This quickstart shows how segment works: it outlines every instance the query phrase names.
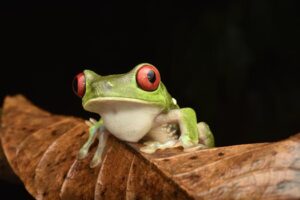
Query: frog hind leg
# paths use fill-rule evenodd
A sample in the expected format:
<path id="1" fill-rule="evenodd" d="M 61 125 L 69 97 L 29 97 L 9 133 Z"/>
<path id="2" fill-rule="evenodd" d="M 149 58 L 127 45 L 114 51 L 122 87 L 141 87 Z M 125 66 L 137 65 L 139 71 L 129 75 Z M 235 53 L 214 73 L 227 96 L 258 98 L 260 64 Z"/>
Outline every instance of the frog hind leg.
<path id="1" fill-rule="evenodd" d="M 214 138 L 212 133 L 209 127 L 205 122 L 201 122 L 197 124 L 197 120 L 196 115 L 193 109 L 189 108 L 184 108 L 180 110 L 180 118 L 179 122 L 180 128 L 182 133 L 180 137 L 180 140 L 185 151 L 191 151 L 213 147 L 214 147 Z"/>
<path id="2" fill-rule="evenodd" d="M 101 134 L 101 127 L 103 127 L 103 120 L 101 120 L 98 122 L 92 119 L 91 118 L 89 122 L 86 123 L 90 126 L 89 131 L 89 135 L 88 139 L 85 143 L 81 148 L 79 151 L 78 155 L 78 159 L 83 159 L 87 157 L 89 150 L 91 146 L 94 142 L 97 137 L 97 135 Z"/>
<path id="3" fill-rule="evenodd" d="M 197 119 L 195 111 L 191 108 L 183 108 L 179 109 L 174 109 L 169 111 L 168 113 L 159 115 L 154 122 L 158 125 L 174 123 L 178 124 L 181 133 L 179 139 L 170 138 L 167 142 L 161 142 L 156 140 L 144 143 L 146 145 L 140 149 L 141 151 L 147 153 L 152 153 L 159 149 L 163 149 L 176 147 L 181 146 L 184 148 L 184 151 L 192 151 L 212 147 L 214 146 L 214 138 L 207 124 L 203 122 L 197 123 Z"/>
<path id="4" fill-rule="evenodd" d="M 156 140 L 145 143 L 145 146 L 141 148 L 141 151 L 147 153 L 152 153 L 159 149 L 173 148 L 175 147 L 182 146 L 185 150 L 194 147 L 202 147 L 205 145 L 199 144 L 199 134 L 197 124 L 197 120 L 195 112 L 192 108 L 182 108 L 180 109 L 173 109 L 166 113 L 160 115 L 155 119 L 156 127 L 164 126 L 162 124 L 174 124 L 172 123 L 178 124 L 181 133 L 179 139 L 174 139 L 170 138 L 170 139 L 164 142 L 158 141 Z"/>
<path id="5" fill-rule="evenodd" d="M 186 149 L 197 146 L 199 142 L 199 133 L 197 125 L 197 120 L 195 111 L 191 108 L 183 108 L 179 110 L 180 112 L 179 118 L 178 121 L 180 129 L 181 134 L 179 138 L 180 141 L 182 146 Z"/>
<path id="6" fill-rule="evenodd" d="M 144 138 L 146 142 L 142 143 L 145 145 L 139 150 L 141 151 L 149 154 L 153 153 L 157 150 L 161 150 L 169 148 L 173 148 L 179 146 L 180 146 L 178 139 L 177 133 L 178 127 L 174 124 L 162 124 L 150 130 L 150 131 L 145 138 Z"/>

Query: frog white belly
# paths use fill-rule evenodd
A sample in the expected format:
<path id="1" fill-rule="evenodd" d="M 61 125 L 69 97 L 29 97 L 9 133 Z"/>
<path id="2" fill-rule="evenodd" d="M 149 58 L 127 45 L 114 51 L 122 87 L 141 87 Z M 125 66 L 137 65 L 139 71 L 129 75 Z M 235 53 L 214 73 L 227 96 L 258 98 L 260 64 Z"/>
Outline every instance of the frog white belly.
<path id="1" fill-rule="evenodd" d="M 143 138 L 150 130 L 152 128 L 153 120 L 162 110 L 160 107 L 152 105 L 136 103 L 137 102 L 107 102 L 102 105 L 100 110 L 99 108 L 99 113 L 103 119 L 105 127 L 115 136 L 120 139 L 124 141 L 132 142 L 136 142 Z"/>

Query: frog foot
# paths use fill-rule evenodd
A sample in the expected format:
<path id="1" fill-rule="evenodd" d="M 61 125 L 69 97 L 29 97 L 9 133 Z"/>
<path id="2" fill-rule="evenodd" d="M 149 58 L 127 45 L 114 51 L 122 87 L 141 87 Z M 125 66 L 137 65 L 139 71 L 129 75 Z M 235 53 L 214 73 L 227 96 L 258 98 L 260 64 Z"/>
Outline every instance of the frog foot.
<path id="1" fill-rule="evenodd" d="M 94 141 L 95 140 L 93 137 L 93 141 L 89 141 L 89 140 L 83 145 L 79 151 L 77 158 L 78 156 L 78 159 L 85 159 L 87 157 L 89 150 L 89 149 L 91 145 Z"/>
<path id="2" fill-rule="evenodd" d="M 90 167 L 93 168 L 101 164 L 102 160 L 102 155 L 104 151 L 106 144 L 106 143 L 108 136 L 108 132 L 104 131 L 102 133 L 101 131 L 99 135 L 98 133 L 98 142 L 99 140 L 98 144 L 97 149 L 95 153 L 91 162 L 90 163 Z"/>
<path id="3" fill-rule="evenodd" d="M 145 152 L 143 153 L 151 154 L 155 152 L 155 151 L 159 149 L 163 150 L 164 149 L 178 147 L 179 145 L 178 140 L 170 140 L 164 143 L 162 143 L 155 141 L 148 141 L 144 143 L 145 146 L 140 148 L 140 151 Z"/>
<path id="4" fill-rule="evenodd" d="M 208 125 L 204 122 L 199 122 L 197 125 L 199 136 L 199 142 L 208 148 L 210 147 L 214 147 L 215 146 L 214 137 Z"/>
<path id="5" fill-rule="evenodd" d="M 90 147 L 94 142 L 96 138 L 100 131 L 99 132 L 98 127 L 94 126 L 90 126 L 89 131 L 89 137 L 87 141 L 85 143 L 81 148 L 79 151 L 78 155 L 78 159 L 83 159 L 87 157 Z"/>
<path id="6" fill-rule="evenodd" d="M 197 144 L 193 146 L 184 148 L 184 152 L 191 152 L 203 149 L 207 149 L 209 147 L 203 144 L 199 144 L 201 143 Z"/>
<path id="7" fill-rule="evenodd" d="M 108 137 L 108 133 L 105 131 L 93 130 L 90 132 L 90 136 L 87 142 L 83 145 L 78 154 L 78 159 L 85 159 L 87 156 L 89 152 L 90 147 L 94 142 L 97 137 L 98 139 L 98 145 L 91 162 L 90 163 L 90 167 L 93 168 L 101 164 L 102 159 L 102 155 L 105 147 L 106 146 L 106 142 Z"/>

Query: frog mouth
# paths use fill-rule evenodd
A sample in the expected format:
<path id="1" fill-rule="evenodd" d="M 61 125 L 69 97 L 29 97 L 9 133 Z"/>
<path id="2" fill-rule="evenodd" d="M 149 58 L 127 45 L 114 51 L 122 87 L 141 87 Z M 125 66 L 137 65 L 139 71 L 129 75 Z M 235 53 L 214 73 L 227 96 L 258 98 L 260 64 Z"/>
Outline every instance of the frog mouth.
<path id="1" fill-rule="evenodd" d="M 160 103 L 154 102 L 150 102 L 142 100 L 129 98 L 119 97 L 97 97 L 99 98 L 92 99 L 86 102 L 83 106 L 85 110 L 99 114 L 108 110 L 110 110 L 118 108 L 133 108 L 148 107 L 162 107 Z"/>

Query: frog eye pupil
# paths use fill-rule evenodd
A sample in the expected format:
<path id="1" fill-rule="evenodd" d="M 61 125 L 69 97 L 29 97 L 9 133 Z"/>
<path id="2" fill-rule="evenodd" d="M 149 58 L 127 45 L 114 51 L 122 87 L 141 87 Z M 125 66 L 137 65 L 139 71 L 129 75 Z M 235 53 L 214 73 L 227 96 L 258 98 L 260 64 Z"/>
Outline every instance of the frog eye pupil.
<path id="1" fill-rule="evenodd" d="M 154 83 L 156 80 L 156 76 L 154 71 L 153 70 L 149 70 L 149 72 L 147 74 L 148 80 L 152 83 Z"/>

